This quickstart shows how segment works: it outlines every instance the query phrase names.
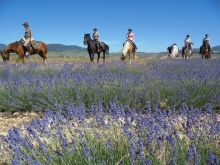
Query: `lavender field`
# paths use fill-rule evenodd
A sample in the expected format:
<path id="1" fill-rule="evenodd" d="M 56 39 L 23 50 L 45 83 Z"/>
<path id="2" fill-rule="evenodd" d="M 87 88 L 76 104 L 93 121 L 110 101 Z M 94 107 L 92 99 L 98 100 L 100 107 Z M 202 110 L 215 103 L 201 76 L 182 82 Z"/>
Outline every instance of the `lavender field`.
<path id="1" fill-rule="evenodd" d="M 45 114 L 40 118 L 35 118 L 29 123 L 24 123 L 19 127 L 12 127 L 6 136 L 1 135 L 1 154 L 0 159 L 2 163 L 18 165 L 23 164 L 65 164 L 112 165 L 145 164 L 149 165 L 178 164 L 219 164 L 220 152 L 219 148 L 220 130 L 219 112 L 220 108 L 220 59 L 207 60 L 197 59 L 185 60 L 153 59 L 140 63 L 127 64 L 120 61 L 113 61 L 99 64 L 79 61 L 70 63 L 51 63 L 44 65 L 37 63 L 30 63 L 25 66 L 12 64 L 0 66 L 0 111 L 13 113 L 19 111 L 33 111 Z"/>

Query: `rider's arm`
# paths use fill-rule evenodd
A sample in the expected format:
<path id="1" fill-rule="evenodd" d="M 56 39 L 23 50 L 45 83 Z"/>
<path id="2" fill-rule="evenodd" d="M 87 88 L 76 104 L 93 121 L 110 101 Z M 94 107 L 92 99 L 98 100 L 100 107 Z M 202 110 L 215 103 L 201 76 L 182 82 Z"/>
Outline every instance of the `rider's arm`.
<path id="1" fill-rule="evenodd" d="M 98 37 L 98 40 L 100 40 L 100 35 L 101 34 L 97 33 Z"/>
<path id="2" fill-rule="evenodd" d="M 129 41 L 128 35 L 129 34 L 126 34 L 126 37 Z"/>
<path id="3" fill-rule="evenodd" d="M 29 28 L 30 34 L 30 39 L 31 37 L 30 41 L 31 43 L 32 36 L 32 32 L 31 28 Z"/>

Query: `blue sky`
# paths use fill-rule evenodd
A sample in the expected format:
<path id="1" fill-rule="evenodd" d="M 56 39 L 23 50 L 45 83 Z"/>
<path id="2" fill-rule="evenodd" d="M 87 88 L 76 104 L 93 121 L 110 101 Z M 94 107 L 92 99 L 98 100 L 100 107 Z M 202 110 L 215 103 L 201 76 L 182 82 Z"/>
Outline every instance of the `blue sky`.
<path id="1" fill-rule="evenodd" d="M 211 46 L 220 45 L 220 0 L 93 0 L 6 0 L 0 0 L 0 43 L 7 44 L 20 39 L 24 34 L 25 29 L 22 25 L 23 21 L 27 21 L 32 29 L 34 39 L 43 41 L 47 43 L 58 43 L 66 45 L 75 45 L 84 47 L 83 42 L 84 33 L 93 33 L 93 28 L 96 27 L 101 36 L 101 40 L 107 43 L 110 47 L 110 52 L 117 52 L 122 50 L 122 43 L 126 40 L 125 36 L 129 27 L 132 28 L 136 38 L 135 40 L 138 47 L 138 51 L 147 52 L 156 52 L 165 51 L 168 46 L 175 43 L 181 48 L 187 33 L 195 43 L 195 47 L 199 47 L 205 34 L 208 33 L 211 39 Z"/>

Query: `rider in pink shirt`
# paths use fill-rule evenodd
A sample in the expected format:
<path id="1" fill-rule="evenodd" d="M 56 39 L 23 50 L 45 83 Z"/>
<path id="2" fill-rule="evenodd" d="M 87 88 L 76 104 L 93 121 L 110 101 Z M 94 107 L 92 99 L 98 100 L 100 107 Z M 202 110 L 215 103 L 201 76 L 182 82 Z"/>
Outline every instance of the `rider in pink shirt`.
<path id="1" fill-rule="evenodd" d="M 129 31 L 126 36 L 127 39 L 133 43 L 134 47 L 134 51 L 136 51 L 137 48 L 134 41 L 135 37 L 134 33 L 133 33 L 131 28 L 129 28 L 128 31 Z"/>

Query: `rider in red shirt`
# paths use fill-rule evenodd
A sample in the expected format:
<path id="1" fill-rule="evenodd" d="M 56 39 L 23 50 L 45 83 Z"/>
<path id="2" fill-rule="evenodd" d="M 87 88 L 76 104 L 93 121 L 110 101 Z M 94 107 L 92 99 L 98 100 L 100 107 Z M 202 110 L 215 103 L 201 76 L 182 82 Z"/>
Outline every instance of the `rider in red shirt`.
<path id="1" fill-rule="evenodd" d="M 128 31 L 129 31 L 126 36 L 127 39 L 132 43 L 133 43 L 134 47 L 134 51 L 136 51 L 137 47 L 134 41 L 135 37 L 134 33 L 133 33 L 131 28 L 129 28 Z"/>

